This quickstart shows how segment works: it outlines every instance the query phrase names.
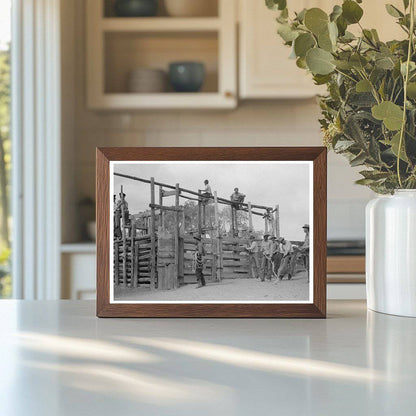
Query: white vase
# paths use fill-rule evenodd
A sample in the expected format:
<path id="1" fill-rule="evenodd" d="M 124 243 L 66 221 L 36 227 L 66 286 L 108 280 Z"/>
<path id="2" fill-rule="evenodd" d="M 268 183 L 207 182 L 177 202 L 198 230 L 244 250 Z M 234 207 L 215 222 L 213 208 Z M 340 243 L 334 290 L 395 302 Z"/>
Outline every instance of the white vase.
<path id="1" fill-rule="evenodd" d="M 370 201 L 366 208 L 366 276 L 367 302 L 368 308 L 377 312 L 412 317 L 416 317 L 416 190 L 399 190 L 390 196 L 380 196 Z"/>

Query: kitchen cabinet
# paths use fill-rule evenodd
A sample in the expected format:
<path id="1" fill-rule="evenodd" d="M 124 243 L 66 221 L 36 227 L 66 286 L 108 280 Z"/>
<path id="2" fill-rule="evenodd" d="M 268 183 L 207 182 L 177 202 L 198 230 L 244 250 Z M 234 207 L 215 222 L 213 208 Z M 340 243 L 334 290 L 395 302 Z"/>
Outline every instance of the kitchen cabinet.
<path id="1" fill-rule="evenodd" d="M 295 61 L 289 58 L 291 50 L 283 42 L 276 32 L 277 26 L 275 18 L 279 12 L 268 10 L 263 1 L 239 0 L 239 94 L 241 99 L 269 99 L 306 98 L 314 96 L 325 91 L 323 87 L 315 86 L 310 75 L 304 70 L 297 67 Z M 381 40 L 387 40 L 395 38 L 403 38 L 404 34 L 391 16 L 389 16 L 383 4 L 375 1 L 368 1 L 361 4 L 364 10 L 364 15 L 361 23 L 365 28 L 377 28 Z M 304 8 L 319 7 L 327 12 L 331 11 L 334 4 L 340 4 L 340 1 L 332 0 L 292 0 L 288 2 L 290 12 L 299 11 Z M 402 9 L 402 0 L 395 0 L 391 3 Z M 360 29 L 357 25 L 348 27 L 351 31 L 357 33 Z"/>
<path id="2" fill-rule="evenodd" d="M 87 46 L 86 50 L 87 74 L 87 104 L 89 109 L 137 109 L 148 108 L 167 109 L 187 109 L 234 108 L 237 104 L 237 78 L 236 9 L 234 0 L 209 0 L 217 3 L 217 16 L 197 17 L 171 17 L 162 13 L 155 17 L 115 17 L 111 1 L 95 0 L 87 0 Z M 151 93 L 128 92 L 127 80 L 131 71 L 146 68 L 168 71 L 169 63 L 177 61 L 197 61 L 205 64 L 206 78 L 201 92 L 185 93 L 178 93 L 166 88 L 165 92 Z"/>
<path id="3" fill-rule="evenodd" d="M 310 75 L 303 70 L 297 67 L 295 61 L 289 58 L 290 50 L 283 42 L 276 32 L 277 27 L 275 17 L 279 12 L 268 10 L 263 1 L 239 0 L 239 94 L 242 99 L 308 98 L 314 96 L 319 92 L 319 88 L 315 86 Z M 290 10 L 301 10 L 306 7 L 318 6 L 317 1 L 305 0 L 292 0 L 290 4 Z"/>

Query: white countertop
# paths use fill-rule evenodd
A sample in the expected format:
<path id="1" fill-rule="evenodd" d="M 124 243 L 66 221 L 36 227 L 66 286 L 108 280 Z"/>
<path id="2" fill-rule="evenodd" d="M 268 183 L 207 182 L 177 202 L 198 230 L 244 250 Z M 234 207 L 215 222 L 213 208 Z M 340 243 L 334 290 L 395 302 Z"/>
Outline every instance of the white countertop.
<path id="1" fill-rule="evenodd" d="M 367 312 L 364 301 L 330 301 L 328 320 L 199 319 L 96 319 L 94 302 L 81 301 L 34 302 L 24 301 L 0 301 L 0 416 L 28 415 L 32 416 L 105 415 L 123 416 L 136 415 L 282 415 L 346 415 L 351 416 L 416 415 L 416 320 Z"/>

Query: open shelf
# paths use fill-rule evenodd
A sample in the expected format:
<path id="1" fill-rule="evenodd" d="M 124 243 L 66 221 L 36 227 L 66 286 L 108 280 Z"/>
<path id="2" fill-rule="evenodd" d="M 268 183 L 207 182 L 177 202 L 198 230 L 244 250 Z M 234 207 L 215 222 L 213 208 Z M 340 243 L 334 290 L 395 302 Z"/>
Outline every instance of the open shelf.
<path id="1" fill-rule="evenodd" d="M 176 17 L 167 17 L 163 11 L 156 17 L 114 17 L 113 0 L 103 1 L 87 0 L 87 95 L 88 107 L 92 109 L 210 109 L 226 109 L 235 108 L 237 104 L 236 46 L 236 31 L 229 28 L 236 25 L 236 14 L 234 2 L 229 0 L 214 0 L 218 10 L 217 16 L 184 18 Z M 206 76 L 201 90 L 194 93 L 177 93 L 167 84 L 165 88 L 160 88 L 160 92 L 150 93 L 129 92 L 129 73 L 141 69 L 155 69 L 165 71 L 167 79 L 170 62 L 190 61 L 203 63 Z M 141 84 L 139 89 L 146 92 L 149 88 L 143 89 Z"/>
<path id="2" fill-rule="evenodd" d="M 104 47 L 104 60 L 105 83 L 104 90 L 106 94 L 123 93 L 132 94 L 128 89 L 128 78 L 131 71 L 140 68 L 149 68 L 163 70 L 167 77 L 170 63 L 177 61 L 195 61 L 204 63 L 206 75 L 205 80 L 200 92 L 189 94 L 194 95 L 218 92 L 218 41 L 216 33 L 183 33 L 179 32 L 147 33 L 126 32 L 118 33 L 113 32 L 105 34 Z M 158 94 L 174 93 L 173 89 L 167 83 L 166 90 Z"/>
<path id="3" fill-rule="evenodd" d="M 101 20 L 100 25 L 103 31 L 114 31 L 123 32 L 127 31 L 148 32 L 184 31 L 182 32 L 193 31 L 215 31 L 219 30 L 221 22 L 219 18 L 215 17 L 195 18 L 176 18 L 166 17 L 144 18 L 123 18 L 116 17 L 112 18 L 105 18 Z"/>
<path id="4" fill-rule="evenodd" d="M 197 17 L 218 17 L 218 6 L 219 0 L 203 0 L 205 4 L 202 5 L 205 7 L 205 13 L 203 13 L 203 16 L 194 16 Z M 103 0 L 102 7 L 101 16 L 107 18 L 116 17 L 115 6 L 116 0 Z M 146 17 L 146 19 L 153 19 L 161 16 L 170 18 L 175 19 L 176 17 L 169 15 L 165 2 L 165 0 L 158 0 L 158 9 L 156 17 Z M 134 18 L 128 17 L 123 17 L 123 19 L 132 19 Z M 194 19 L 192 17 L 185 19 Z M 94 0 L 98 2 L 102 0 Z M 174 0 L 172 1 L 178 1 Z M 232 1 L 228 0 L 226 1 Z"/>

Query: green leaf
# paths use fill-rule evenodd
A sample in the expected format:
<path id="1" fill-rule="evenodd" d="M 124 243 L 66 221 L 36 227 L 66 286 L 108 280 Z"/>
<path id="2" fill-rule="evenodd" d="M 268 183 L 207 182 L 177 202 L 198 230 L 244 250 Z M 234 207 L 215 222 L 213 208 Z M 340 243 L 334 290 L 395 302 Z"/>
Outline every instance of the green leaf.
<path id="1" fill-rule="evenodd" d="M 400 136 L 400 132 L 398 132 L 398 133 L 394 135 L 390 141 L 386 140 L 380 141 L 384 144 L 391 147 L 391 150 L 396 157 L 398 157 L 399 152 Z M 402 146 L 400 154 L 400 159 L 406 162 L 409 162 L 408 157 L 407 159 L 406 153 L 404 147 L 404 139 L 402 145 Z"/>
<path id="2" fill-rule="evenodd" d="M 365 163 L 367 159 L 367 155 L 363 152 L 351 160 L 350 161 L 350 165 L 353 167 L 359 166 L 364 164 Z"/>
<path id="3" fill-rule="evenodd" d="M 411 99 L 416 100 L 416 82 L 411 82 L 407 84 L 407 97 Z"/>
<path id="4" fill-rule="evenodd" d="M 329 17 L 331 22 L 335 22 L 342 14 L 342 7 L 338 5 L 335 5 L 333 8 L 333 10 Z"/>
<path id="5" fill-rule="evenodd" d="M 402 12 L 394 6 L 390 4 L 386 4 L 385 7 L 388 13 L 392 16 L 396 18 L 402 17 L 404 16 Z"/>
<path id="6" fill-rule="evenodd" d="M 334 50 L 334 45 L 332 42 L 328 32 L 326 32 L 318 35 L 318 44 L 320 48 L 326 51 L 331 52 Z"/>
<path id="7" fill-rule="evenodd" d="M 294 50 L 296 54 L 296 56 L 301 57 L 305 57 L 307 52 L 312 48 L 315 46 L 315 41 L 313 37 L 310 33 L 304 33 L 299 35 L 296 39 L 294 43 Z"/>
<path id="8" fill-rule="evenodd" d="M 372 107 L 372 113 L 373 117 L 379 120 L 383 121 L 387 129 L 394 131 L 401 129 L 403 115 L 403 111 L 400 106 L 397 105 L 390 101 L 384 101 L 379 104 Z"/>
<path id="9" fill-rule="evenodd" d="M 329 75 L 323 75 L 315 74 L 313 78 L 314 80 L 316 85 L 323 85 L 327 83 L 331 80 L 331 76 Z"/>
<path id="10" fill-rule="evenodd" d="M 333 62 L 337 68 L 338 68 L 341 70 L 350 70 L 352 67 L 351 63 L 349 61 L 345 60 L 334 60 Z"/>
<path id="11" fill-rule="evenodd" d="M 343 11 L 342 15 L 346 20 L 349 24 L 351 24 L 358 23 L 363 15 L 363 10 L 355 1 L 351 0 L 345 0 L 342 6 Z"/>
<path id="12" fill-rule="evenodd" d="M 286 43 L 294 40 L 298 37 L 299 33 L 298 31 L 292 29 L 292 27 L 288 24 L 278 24 L 278 28 L 277 31 L 278 33 Z"/>
<path id="13" fill-rule="evenodd" d="M 272 10 L 283 10 L 286 8 L 287 4 L 286 0 L 265 0 L 265 3 L 268 8 Z"/>
<path id="14" fill-rule="evenodd" d="M 361 185 L 365 185 L 366 186 L 371 184 L 375 181 L 372 179 L 360 179 L 355 181 L 355 184 Z"/>
<path id="15" fill-rule="evenodd" d="M 349 61 L 353 67 L 358 69 L 362 69 L 366 66 L 368 62 L 365 57 L 357 53 L 355 53 L 350 57 Z"/>
<path id="16" fill-rule="evenodd" d="M 392 57 L 381 57 L 383 58 L 376 59 L 375 64 L 377 67 L 386 70 L 393 70 L 395 65 L 395 63 Z"/>
<path id="17" fill-rule="evenodd" d="M 298 67 L 302 69 L 307 69 L 306 61 L 305 57 L 299 57 L 296 61 L 296 63 L 297 67 Z"/>
<path id="18" fill-rule="evenodd" d="M 313 48 L 308 51 L 306 55 L 306 62 L 309 69 L 313 74 L 326 75 L 330 73 L 335 69 L 335 65 L 332 63 L 333 59 L 332 54 L 319 48 Z"/>
<path id="19" fill-rule="evenodd" d="M 345 43 L 351 42 L 352 41 L 356 39 L 356 36 L 352 33 L 348 31 L 346 31 L 343 36 L 342 36 L 340 40 Z M 338 29 L 339 31 L 339 28 Z"/>
<path id="20" fill-rule="evenodd" d="M 322 9 L 316 8 L 312 8 L 307 10 L 305 15 L 304 22 L 305 25 L 313 34 L 318 35 L 327 31 L 328 16 Z"/>
<path id="21" fill-rule="evenodd" d="M 378 33 L 376 29 L 371 29 L 371 32 L 373 36 L 373 39 L 377 42 L 379 42 L 380 41 Z"/>
<path id="22" fill-rule="evenodd" d="M 344 36 L 345 35 L 348 24 L 345 18 L 341 15 L 336 21 L 337 26 L 340 36 Z"/>
<path id="23" fill-rule="evenodd" d="M 372 86 L 371 82 L 365 79 L 360 81 L 356 84 L 356 91 L 359 92 L 371 92 L 372 88 Z"/>
<path id="24" fill-rule="evenodd" d="M 351 140 L 338 140 L 335 145 L 334 147 L 334 151 L 338 153 L 340 153 L 345 151 L 355 144 L 355 142 Z"/>

